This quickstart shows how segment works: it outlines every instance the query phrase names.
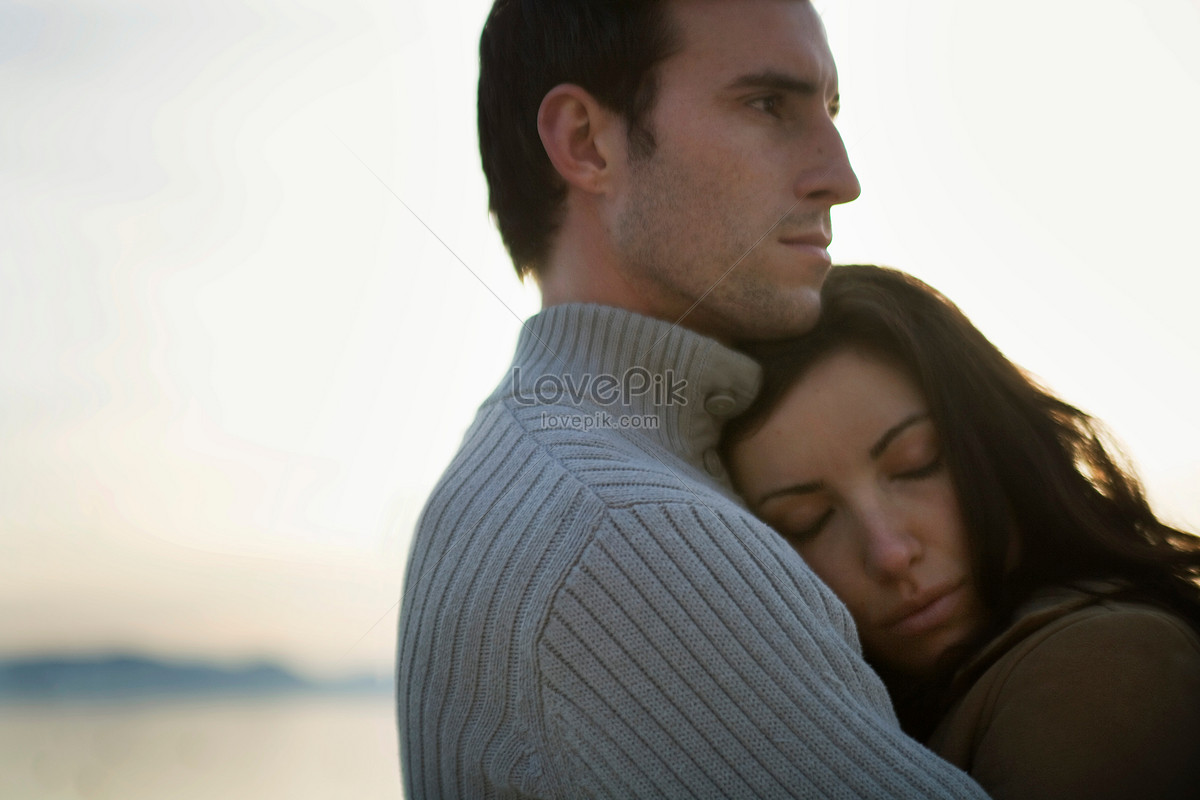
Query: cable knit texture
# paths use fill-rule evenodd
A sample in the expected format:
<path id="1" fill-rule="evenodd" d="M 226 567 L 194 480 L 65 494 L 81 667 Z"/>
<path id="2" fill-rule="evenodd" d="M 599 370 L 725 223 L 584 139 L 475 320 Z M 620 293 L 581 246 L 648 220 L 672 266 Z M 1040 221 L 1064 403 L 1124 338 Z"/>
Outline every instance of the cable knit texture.
<path id="1" fill-rule="evenodd" d="M 985 796 L 970 779 L 901 733 L 884 686 L 863 660 L 847 610 L 777 535 L 747 512 L 733 494 L 714 451 L 722 420 L 746 408 L 758 387 L 758 366 L 740 354 L 685 329 L 613 308 L 573 304 L 550 308 L 525 323 L 511 372 L 485 403 L 422 514 L 410 555 L 400 618 L 397 694 L 403 777 L 408 798 L 957 798 Z M 625 397 L 603 375 L 629 376 Z"/>

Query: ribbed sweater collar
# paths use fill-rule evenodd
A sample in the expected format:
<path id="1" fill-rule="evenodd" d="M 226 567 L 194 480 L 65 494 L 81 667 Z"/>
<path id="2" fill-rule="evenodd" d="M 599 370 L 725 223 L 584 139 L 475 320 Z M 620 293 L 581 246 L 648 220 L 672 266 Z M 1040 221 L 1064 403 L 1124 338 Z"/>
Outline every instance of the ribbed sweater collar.
<path id="1" fill-rule="evenodd" d="M 658 427 L 622 428 L 623 434 L 647 437 L 727 485 L 715 451 L 722 422 L 746 409 L 756 395 L 760 381 L 760 366 L 750 358 L 683 327 L 618 308 L 586 304 L 569 304 L 550 307 L 524 323 L 505 393 L 521 397 L 521 402 L 579 407 L 589 413 L 606 412 L 616 419 L 622 416 L 657 417 Z"/>

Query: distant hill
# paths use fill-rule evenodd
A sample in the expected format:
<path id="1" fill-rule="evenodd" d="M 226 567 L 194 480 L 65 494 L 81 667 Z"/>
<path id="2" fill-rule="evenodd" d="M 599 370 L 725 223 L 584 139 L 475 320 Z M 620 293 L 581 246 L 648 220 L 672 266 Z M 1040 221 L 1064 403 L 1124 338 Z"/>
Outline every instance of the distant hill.
<path id="1" fill-rule="evenodd" d="M 343 680 L 320 682 L 300 678 L 279 665 L 265 662 L 246 666 L 232 667 L 201 663 L 170 662 L 132 655 L 115 655 L 69 658 L 34 658 L 0 661 L 0 699 L 97 699 L 153 696 L 250 695 L 299 693 L 385 693 L 392 689 L 392 680 L 368 675 L 354 676 Z"/>

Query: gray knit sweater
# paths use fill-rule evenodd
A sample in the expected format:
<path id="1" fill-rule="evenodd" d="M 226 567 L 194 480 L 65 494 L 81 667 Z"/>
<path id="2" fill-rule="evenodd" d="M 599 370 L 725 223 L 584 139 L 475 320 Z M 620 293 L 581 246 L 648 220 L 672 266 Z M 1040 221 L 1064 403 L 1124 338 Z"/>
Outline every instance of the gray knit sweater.
<path id="1" fill-rule="evenodd" d="M 862 659 L 852 620 L 845 608 L 776 534 L 753 517 L 732 494 L 714 451 L 721 421 L 748 406 L 760 374 L 750 360 L 690 331 L 611 307 L 571 305 L 550 308 L 526 322 L 510 374 L 482 406 L 459 451 L 427 503 L 412 546 L 402 603 L 398 658 L 398 707 L 403 776 L 408 798 L 779 798 L 956 798 L 985 796 L 970 779 L 901 733 L 883 685 Z"/>

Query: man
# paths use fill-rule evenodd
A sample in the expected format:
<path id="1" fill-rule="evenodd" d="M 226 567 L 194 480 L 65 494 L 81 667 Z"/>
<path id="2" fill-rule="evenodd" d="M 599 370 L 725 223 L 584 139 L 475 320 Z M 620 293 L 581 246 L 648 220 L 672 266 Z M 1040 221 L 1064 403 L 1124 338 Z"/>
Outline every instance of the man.
<path id="1" fill-rule="evenodd" d="M 481 40 L 480 143 L 494 214 L 519 273 L 535 275 L 546 305 L 523 329 L 511 374 L 486 402 L 423 513 L 410 557 L 400 622 L 398 701 L 404 779 L 409 797 L 982 797 L 971 781 L 901 733 L 883 685 L 864 663 L 849 614 L 778 535 L 752 517 L 733 495 L 714 448 L 722 421 L 747 407 L 757 388 L 758 367 L 727 344 L 799 333 L 814 323 L 828 260 L 830 206 L 852 200 L 860 191 L 833 121 L 838 103 L 836 71 L 819 19 L 806 0 L 496 0 Z"/>

